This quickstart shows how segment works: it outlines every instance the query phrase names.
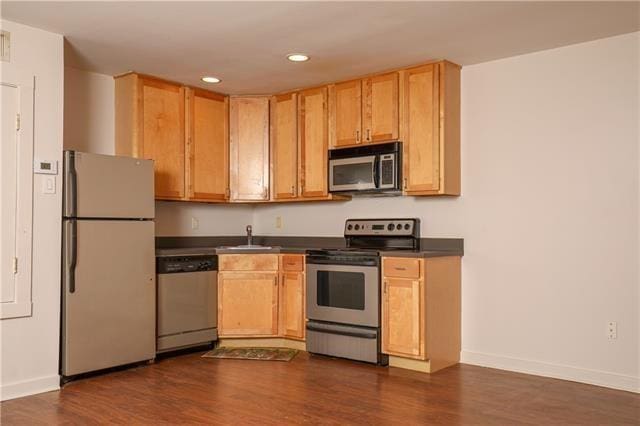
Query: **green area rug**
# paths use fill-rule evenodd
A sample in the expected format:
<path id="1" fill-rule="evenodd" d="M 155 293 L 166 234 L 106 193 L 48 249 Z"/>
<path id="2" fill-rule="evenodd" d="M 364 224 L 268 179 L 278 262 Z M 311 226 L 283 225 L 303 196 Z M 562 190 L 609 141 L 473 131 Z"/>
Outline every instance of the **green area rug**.
<path id="1" fill-rule="evenodd" d="M 208 358 L 241 359 L 274 361 L 289 361 L 297 355 L 298 351 L 299 350 L 286 348 L 253 348 L 219 347 L 202 355 L 202 357 Z"/>

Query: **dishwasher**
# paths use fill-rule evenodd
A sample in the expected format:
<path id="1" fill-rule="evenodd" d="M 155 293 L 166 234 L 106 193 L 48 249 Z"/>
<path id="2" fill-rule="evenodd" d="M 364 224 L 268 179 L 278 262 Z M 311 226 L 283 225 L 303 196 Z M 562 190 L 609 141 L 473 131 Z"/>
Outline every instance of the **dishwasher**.
<path id="1" fill-rule="evenodd" d="M 156 352 L 159 353 L 197 346 L 201 346 L 217 340 L 217 278 L 218 260 L 216 255 L 170 255 L 157 257 L 157 341 Z"/>

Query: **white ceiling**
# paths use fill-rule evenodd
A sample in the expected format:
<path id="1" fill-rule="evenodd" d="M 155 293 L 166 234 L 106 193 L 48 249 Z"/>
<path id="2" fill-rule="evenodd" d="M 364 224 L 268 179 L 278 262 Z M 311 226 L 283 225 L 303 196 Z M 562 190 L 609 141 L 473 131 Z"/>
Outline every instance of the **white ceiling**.
<path id="1" fill-rule="evenodd" d="M 1 1 L 2 18 L 66 35 L 65 61 L 69 66 L 112 75 L 132 70 L 233 94 L 266 94 L 359 76 L 365 74 L 441 58 L 467 65 L 640 30 L 640 2 L 194 2 L 29 2 Z M 308 63 L 291 63 L 284 57 L 290 52 L 304 52 L 312 57 Z M 223 80 L 220 85 L 207 85 L 198 79 L 203 75 L 215 75 Z"/>

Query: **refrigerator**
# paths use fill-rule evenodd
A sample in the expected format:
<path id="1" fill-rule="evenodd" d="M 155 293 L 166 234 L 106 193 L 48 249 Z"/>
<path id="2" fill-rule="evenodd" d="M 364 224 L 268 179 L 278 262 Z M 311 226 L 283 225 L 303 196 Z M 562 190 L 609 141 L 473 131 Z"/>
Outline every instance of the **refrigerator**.
<path id="1" fill-rule="evenodd" d="M 61 376 L 66 377 L 117 366 L 153 359 L 155 354 L 156 283 L 155 279 L 154 204 L 154 180 L 153 161 L 126 157 L 93 154 L 74 151 L 64 151 L 62 278 L 61 359 Z"/>

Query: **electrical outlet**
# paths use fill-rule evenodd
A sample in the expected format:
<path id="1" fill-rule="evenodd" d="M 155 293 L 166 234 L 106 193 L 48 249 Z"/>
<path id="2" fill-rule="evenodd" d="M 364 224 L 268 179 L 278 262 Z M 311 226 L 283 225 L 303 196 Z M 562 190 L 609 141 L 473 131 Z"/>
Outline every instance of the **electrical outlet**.
<path id="1" fill-rule="evenodd" d="M 607 331 L 609 340 L 610 339 L 617 339 L 617 322 L 613 321 L 609 321 L 607 325 Z"/>
<path id="2" fill-rule="evenodd" d="M 275 225 L 277 229 L 283 228 L 282 227 L 282 218 L 281 216 L 277 216 L 276 219 L 276 223 Z"/>
<path id="3" fill-rule="evenodd" d="M 199 221 L 196 217 L 192 217 L 191 220 L 191 228 L 194 230 L 199 228 Z"/>

